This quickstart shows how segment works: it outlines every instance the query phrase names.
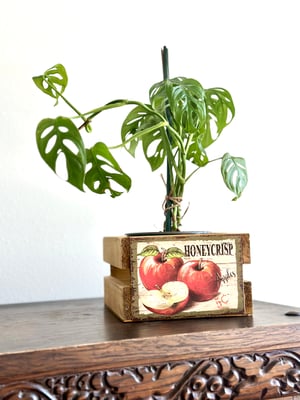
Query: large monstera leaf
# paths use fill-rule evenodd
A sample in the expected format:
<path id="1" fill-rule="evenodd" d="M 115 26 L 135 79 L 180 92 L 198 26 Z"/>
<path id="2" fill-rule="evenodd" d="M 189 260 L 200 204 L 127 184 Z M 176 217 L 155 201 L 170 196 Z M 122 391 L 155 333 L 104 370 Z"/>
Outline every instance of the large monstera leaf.
<path id="1" fill-rule="evenodd" d="M 58 159 L 63 154 L 65 159 L 65 163 L 68 182 L 77 188 L 84 191 L 84 184 L 92 191 L 96 193 L 101 193 L 110 192 L 111 197 L 116 197 L 122 193 L 112 187 L 112 181 L 116 183 L 118 188 L 122 187 L 128 191 L 131 185 L 131 180 L 122 170 L 104 143 L 97 143 L 90 149 L 86 149 L 78 129 L 70 119 L 65 117 L 58 117 L 55 119 L 45 119 L 40 122 L 36 131 L 36 135 L 37 145 L 41 156 L 44 160 L 55 173 L 58 173 Z"/>
<path id="2" fill-rule="evenodd" d="M 57 168 L 58 158 L 63 154 L 65 157 L 67 173 L 67 181 L 79 189 L 84 191 L 83 187 L 85 174 L 86 156 L 84 144 L 80 134 L 77 128 L 71 120 L 65 117 L 58 117 L 55 119 L 43 119 L 38 125 L 36 131 L 36 139 L 39 152 L 43 159 L 56 174 L 57 172 Z"/>
<path id="3" fill-rule="evenodd" d="M 222 131 L 231 121 L 235 114 L 235 107 L 230 93 L 226 90 L 222 88 L 214 88 L 205 90 L 197 80 L 182 77 L 178 77 L 153 84 L 149 92 L 150 99 L 152 107 L 167 116 L 167 110 L 171 111 L 169 121 L 180 133 L 182 137 L 186 137 L 191 134 L 194 136 L 193 142 L 198 144 L 198 148 L 206 149 L 209 146 L 218 138 Z"/>
<path id="4" fill-rule="evenodd" d="M 233 199 L 234 201 L 238 199 L 241 195 L 247 184 L 248 180 L 246 165 L 245 160 L 240 157 L 232 157 L 229 153 L 225 153 L 222 158 L 221 169 L 222 176 L 225 183 L 228 188 L 236 195 Z"/>
<path id="5" fill-rule="evenodd" d="M 113 188 L 112 183 L 117 184 L 117 187 L 122 187 L 128 192 L 131 186 L 131 180 L 129 176 L 123 172 L 119 165 L 105 144 L 101 142 L 97 142 L 91 149 L 87 149 L 87 170 L 85 179 L 85 183 L 89 189 L 95 193 L 100 194 L 110 192 L 111 197 L 116 197 L 122 194 L 122 192 Z"/>
<path id="6" fill-rule="evenodd" d="M 205 122 L 206 118 L 206 110 L 204 100 L 204 90 L 201 84 L 195 80 L 182 77 L 178 77 L 154 84 L 149 91 L 150 100 L 153 108 L 166 115 L 166 110 L 169 109 L 171 113 L 171 119 L 170 123 L 177 129 L 182 129 L 182 134 L 198 132 Z"/>

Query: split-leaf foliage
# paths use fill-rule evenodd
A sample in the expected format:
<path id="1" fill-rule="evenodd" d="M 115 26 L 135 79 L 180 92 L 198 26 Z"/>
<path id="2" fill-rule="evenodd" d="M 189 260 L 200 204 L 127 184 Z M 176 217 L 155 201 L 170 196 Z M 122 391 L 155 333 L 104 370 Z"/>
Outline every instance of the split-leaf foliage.
<path id="1" fill-rule="evenodd" d="M 220 161 L 223 180 L 228 189 L 234 193 L 233 201 L 239 198 L 247 184 L 247 171 L 245 161 L 242 157 L 235 157 L 227 153 L 217 159 L 209 160 L 206 150 L 217 140 L 224 128 L 230 124 L 235 115 L 235 107 L 230 93 L 223 88 L 204 89 L 198 80 L 182 77 L 166 79 L 153 85 L 149 91 L 149 103 L 125 99 L 111 101 L 91 111 L 82 113 L 65 97 L 64 93 L 68 83 L 68 77 L 65 67 L 61 64 L 56 64 L 41 75 L 33 77 L 33 81 L 41 91 L 55 99 L 55 106 L 61 99 L 75 112 L 72 117 L 61 116 L 41 120 L 36 129 L 36 139 L 39 152 L 42 158 L 56 174 L 58 158 L 64 155 L 67 180 L 70 184 L 83 191 L 87 188 L 97 194 L 109 193 L 113 198 L 131 189 L 131 180 L 113 155 L 114 150 L 101 141 L 96 141 L 92 147 L 86 148 L 84 135 L 91 132 L 92 120 L 104 111 L 122 107 L 131 107 L 121 126 L 118 147 L 123 147 L 135 158 L 137 147 L 141 146 L 144 156 L 154 172 L 165 164 L 167 168 L 170 188 L 166 194 L 165 211 L 171 213 L 171 231 L 179 231 L 182 217 L 181 202 L 186 184 L 197 171 L 213 161 Z"/>

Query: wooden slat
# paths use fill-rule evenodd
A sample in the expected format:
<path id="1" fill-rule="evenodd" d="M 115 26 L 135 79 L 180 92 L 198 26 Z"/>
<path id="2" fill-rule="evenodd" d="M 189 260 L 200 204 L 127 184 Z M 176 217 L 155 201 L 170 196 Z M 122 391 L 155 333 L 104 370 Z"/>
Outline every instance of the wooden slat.
<path id="1" fill-rule="evenodd" d="M 124 269 L 130 269 L 130 250 L 131 246 L 130 241 L 135 240 L 142 237 L 116 236 L 111 237 L 103 237 L 103 260 L 109 264 L 117 268 Z M 206 237 L 214 238 L 222 235 L 228 237 L 240 237 L 242 244 L 242 264 L 248 264 L 251 262 L 250 247 L 250 235 L 247 233 L 238 233 L 234 234 L 230 233 L 207 233 L 202 235 L 198 234 L 193 235 L 197 238 Z M 179 240 L 189 235 L 173 235 L 171 238 Z M 153 241 L 158 239 L 164 236 L 152 236 Z"/>

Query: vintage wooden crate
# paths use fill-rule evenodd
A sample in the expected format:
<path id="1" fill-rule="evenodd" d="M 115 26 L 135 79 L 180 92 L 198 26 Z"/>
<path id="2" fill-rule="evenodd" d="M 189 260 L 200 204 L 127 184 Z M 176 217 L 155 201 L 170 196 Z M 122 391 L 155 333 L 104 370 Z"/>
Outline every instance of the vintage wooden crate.
<path id="1" fill-rule="evenodd" d="M 247 316 L 252 315 L 252 293 L 251 282 L 243 280 L 243 264 L 250 264 L 250 243 L 249 234 L 207 233 L 177 233 L 173 234 L 138 234 L 109 237 L 103 237 L 103 255 L 104 261 L 110 264 L 111 275 L 104 278 L 104 297 L 106 306 L 124 322 L 210 317 L 237 316 Z"/>

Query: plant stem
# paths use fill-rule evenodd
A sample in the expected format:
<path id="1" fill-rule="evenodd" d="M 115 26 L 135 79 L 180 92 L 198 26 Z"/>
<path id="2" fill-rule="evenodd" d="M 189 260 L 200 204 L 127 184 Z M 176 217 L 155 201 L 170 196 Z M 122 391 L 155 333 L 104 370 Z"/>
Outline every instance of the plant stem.
<path id="1" fill-rule="evenodd" d="M 166 175 L 167 173 L 166 192 L 165 218 L 164 231 L 168 232 L 172 231 L 172 209 L 173 203 L 170 198 L 171 188 L 171 178 L 170 167 L 168 157 L 167 160 L 167 170 Z M 169 79 L 169 65 L 168 54 L 168 50 L 165 45 L 161 51 L 162 55 L 163 77 L 164 81 L 165 80 Z M 169 124 L 171 125 L 171 121 L 170 112 L 169 108 L 167 108 L 166 113 Z M 170 136 L 168 133 L 168 129 L 167 132 L 169 140 L 170 140 Z"/>
<path id="2" fill-rule="evenodd" d="M 56 93 L 73 111 L 86 123 L 88 122 L 84 115 L 78 110 L 74 107 L 72 103 L 70 103 L 66 97 L 56 89 L 55 85 L 53 85 L 49 79 L 45 79 L 45 80 L 47 83 Z"/>

